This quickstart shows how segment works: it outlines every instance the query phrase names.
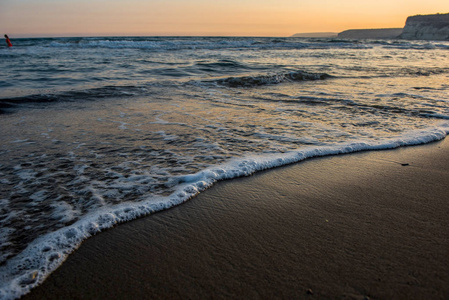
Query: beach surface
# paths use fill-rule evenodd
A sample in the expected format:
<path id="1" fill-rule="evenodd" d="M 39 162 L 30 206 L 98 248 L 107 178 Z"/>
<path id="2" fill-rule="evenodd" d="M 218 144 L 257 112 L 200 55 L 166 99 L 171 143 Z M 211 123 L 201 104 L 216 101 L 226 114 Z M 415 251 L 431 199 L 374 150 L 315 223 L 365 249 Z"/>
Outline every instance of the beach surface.
<path id="1" fill-rule="evenodd" d="M 87 240 L 40 286 L 22 299 L 274 299 L 449 299 L 449 140 L 428 145 L 311 159 L 297 164 L 258 173 L 249 177 L 221 182 L 182 205 L 115 227 Z"/>

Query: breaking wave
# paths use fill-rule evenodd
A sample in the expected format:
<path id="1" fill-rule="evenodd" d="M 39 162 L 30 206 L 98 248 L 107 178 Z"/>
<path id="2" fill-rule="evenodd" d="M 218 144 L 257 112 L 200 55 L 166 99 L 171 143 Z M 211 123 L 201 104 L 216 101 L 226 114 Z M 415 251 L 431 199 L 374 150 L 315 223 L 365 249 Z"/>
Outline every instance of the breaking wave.
<path id="1" fill-rule="evenodd" d="M 420 131 L 412 132 L 402 136 L 377 142 L 365 142 L 361 141 L 331 146 L 325 146 L 311 147 L 282 154 L 245 157 L 233 160 L 223 165 L 212 167 L 195 174 L 180 176 L 173 179 L 179 188 L 169 197 L 161 197 L 137 203 L 126 203 L 109 207 L 105 207 L 87 215 L 73 224 L 42 236 L 31 242 L 25 250 L 5 263 L 0 268 L 0 299 L 12 299 L 17 298 L 26 293 L 32 288 L 44 281 L 49 274 L 62 264 L 66 257 L 80 245 L 82 241 L 105 229 L 112 227 L 118 224 L 181 204 L 212 185 L 218 181 L 251 175 L 256 172 L 298 162 L 310 158 L 372 150 L 394 149 L 399 147 L 424 144 L 444 139 L 449 132 L 447 124 L 441 126 Z"/>
<path id="2" fill-rule="evenodd" d="M 306 81 L 323 80 L 334 77 L 330 75 L 325 73 L 312 73 L 301 71 L 296 71 L 294 72 L 288 72 L 276 74 L 272 74 L 251 76 L 229 77 L 212 81 L 220 85 L 231 87 L 252 87 L 266 85 L 279 84 L 285 82 L 293 82 Z"/>

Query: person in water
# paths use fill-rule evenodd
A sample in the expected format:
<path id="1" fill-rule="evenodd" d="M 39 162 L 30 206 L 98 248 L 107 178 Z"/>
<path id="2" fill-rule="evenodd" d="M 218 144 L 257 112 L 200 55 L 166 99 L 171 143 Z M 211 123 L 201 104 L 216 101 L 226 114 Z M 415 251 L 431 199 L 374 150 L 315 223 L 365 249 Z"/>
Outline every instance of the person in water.
<path id="1" fill-rule="evenodd" d="M 4 35 L 4 36 L 6 40 L 6 42 L 8 46 L 8 47 L 12 47 L 12 44 L 7 34 Z"/>

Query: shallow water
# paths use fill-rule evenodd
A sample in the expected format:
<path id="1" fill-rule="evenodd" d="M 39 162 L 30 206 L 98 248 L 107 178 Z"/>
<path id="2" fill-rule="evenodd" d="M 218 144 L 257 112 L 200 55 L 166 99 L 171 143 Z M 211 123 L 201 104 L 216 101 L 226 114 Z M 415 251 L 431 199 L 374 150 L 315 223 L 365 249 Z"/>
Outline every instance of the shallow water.
<path id="1" fill-rule="evenodd" d="M 0 74 L 0 127 L 2 131 L 0 138 L 0 298 L 15 298 L 40 282 L 84 239 L 104 228 L 181 203 L 219 180 L 249 175 L 256 171 L 299 161 L 310 157 L 426 143 L 444 138 L 449 131 L 449 42 L 359 41 L 276 38 L 72 38 L 15 40 L 13 49 L 0 48 L 0 68 L 10 70 Z"/>

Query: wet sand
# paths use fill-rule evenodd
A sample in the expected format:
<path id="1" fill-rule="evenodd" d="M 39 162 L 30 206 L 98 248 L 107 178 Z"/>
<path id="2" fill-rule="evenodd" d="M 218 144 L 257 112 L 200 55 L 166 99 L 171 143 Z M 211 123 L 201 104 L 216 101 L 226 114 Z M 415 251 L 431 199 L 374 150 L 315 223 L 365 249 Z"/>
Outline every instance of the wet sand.
<path id="1" fill-rule="evenodd" d="M 326 299 L 449 299 L 449 139 L 429 145 L 314 159 L 297 164 L 260 173 L 253 176 L 222 182 L 181 206 L 121 225 L 87 240 L 40 286 L 23 299 Z"/>

